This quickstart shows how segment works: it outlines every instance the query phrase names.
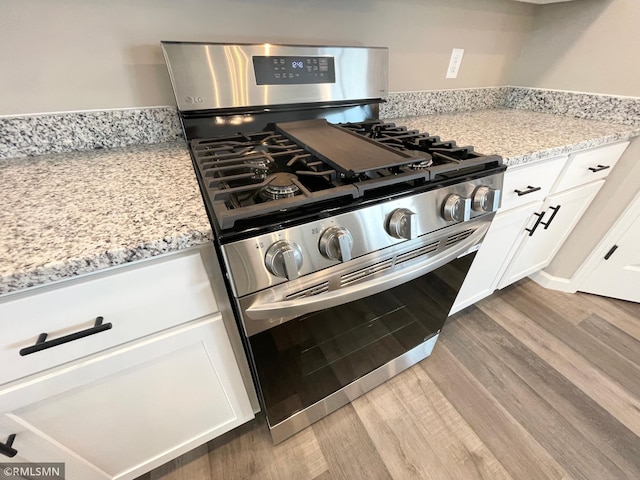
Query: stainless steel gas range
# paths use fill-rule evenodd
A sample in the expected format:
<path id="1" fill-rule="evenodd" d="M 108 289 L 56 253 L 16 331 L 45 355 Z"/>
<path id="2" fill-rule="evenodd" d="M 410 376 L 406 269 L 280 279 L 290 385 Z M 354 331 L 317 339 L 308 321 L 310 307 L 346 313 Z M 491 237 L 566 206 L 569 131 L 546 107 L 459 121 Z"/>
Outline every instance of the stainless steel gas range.
<path id="1" fill-rule="evenodd" d="M 379 121 L 379 104 L 387 98 L 388 50 L 383 48 L 221 44 L 162 42 L 162 46 L 199 183 L 215 235 L 215 243 L 260 400 L 275 442 L 285 439 L 429 355 L 499 204 L 504 170 L 501 157 L 478 154 L 472 147 Z"/>

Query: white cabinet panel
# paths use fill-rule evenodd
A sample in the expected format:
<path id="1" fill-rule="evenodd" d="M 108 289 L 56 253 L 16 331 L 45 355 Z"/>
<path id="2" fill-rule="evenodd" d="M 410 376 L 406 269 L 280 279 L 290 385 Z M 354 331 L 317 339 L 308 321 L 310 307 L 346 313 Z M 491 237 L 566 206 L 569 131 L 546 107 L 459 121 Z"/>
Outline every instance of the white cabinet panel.
<path id="1" fill-rule="evenodd" d="M 541 207 L 542 202 L 535 202 L 523 206 L 498 213 L 494 219 L 488 231 L 460 290 L 450 314 L 455 313 L 489 295 L 493 293 L 502 273 L 515 252 L 517 246 L 526 233 L 524 228 L 534 212 Z"/>
<path id="2" fill-rule="evenodd" d="M 533 215 L 543 215 L 540 219 L 532 217 L 528 229 L 534 230 L 532 235 L 527 235 L 520 245 L 513 259 L 510 263 L 497 287 L 502 288 L 522 278 L 547 266 L 604 183 L 604 179 L 595 182 L 550 196 L 545 201 L 541 211 Z"/>
<path id="3" fill-rule="evenodd" d="M 221 317 L 217 316 L 176 328 L 104 354 L 0 391 L 0 407 L 9 418 L 35 432 L 39 432 L 110 478 L 126 479 L 133 478 L 253 418 L 253 413 L 232 352 Z"/>

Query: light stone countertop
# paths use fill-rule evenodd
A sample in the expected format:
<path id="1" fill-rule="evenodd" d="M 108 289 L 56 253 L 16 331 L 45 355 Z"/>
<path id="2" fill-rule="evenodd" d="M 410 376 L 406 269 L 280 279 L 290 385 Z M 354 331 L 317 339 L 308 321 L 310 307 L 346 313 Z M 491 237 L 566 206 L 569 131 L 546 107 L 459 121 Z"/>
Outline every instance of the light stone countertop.
<path id="1" fill-rule="evenodd" d="M 387 121 L 439 136 L 444 140 L 455 140 L 458 145 L 473 145 L 476 152 L 501 155 L 507 165 L 511 166 L 528 163 L 628 139 L 640 135 L 640 127 L 636 127 L 550 114 L 511 109 L 494 109 L 459 113 L 385 119 Z"/>
<path id="2" fill-rule="evenodd" d="M 0 180 L 2 187 L 2 207 L 0 211 L 0 295 L 70 277 L 182 249 L 210 241 L 212 234 L 186 144 L 174 142 L 106 150 L 98 150 L 48 155 L 0 161 Z"/>
<path id="3" fill-rule="evenodd" d="M 182 141 L 114 149 L 43 155 L 35 157 L 0 160 L 3 205 L 0 211 L 0 295 L 186 248 L 210 241 L 212 234 L 186 146 Z M 473 144 L 477 152 L 502 155 L 508 165 L 522 164 L 630 138 L 640 134 L 640 128 L 521 110 L 500 109 L 393 119 L 397 124 L 438 135 L 447 140 L 455 139 L 459 145 Z"/>

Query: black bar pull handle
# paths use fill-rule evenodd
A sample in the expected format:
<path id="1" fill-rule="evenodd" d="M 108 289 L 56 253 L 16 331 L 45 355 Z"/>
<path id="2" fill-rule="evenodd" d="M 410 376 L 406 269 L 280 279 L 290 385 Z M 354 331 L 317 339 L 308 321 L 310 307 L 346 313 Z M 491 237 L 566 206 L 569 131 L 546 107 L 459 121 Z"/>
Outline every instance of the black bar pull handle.
<path id="1" fill-rule="evenodd" d="M 544 217 L 545 213 L 546 212 L 541 212 L 543 213 L 534 213 L 534 215 L 538 217 L 534 225 L 531 229 L 527 228 L 525 230 L 530 233 L 529 234 L 528 236 L 532 236 L 540 224 L 543 217 Z"/>
<path id="2" fill-rule="evenodd" d="M 526 190 L 519 190 L 517 189 L 513 191 L 519 196 L 527 195 L 528 194 L 541 190 L 541 187 L 534 187 L 530 185 L 528 185 Z"/>
<path id="3" fill-rule="evenodd" d="M 0 443 L 0 454 L 11 458 L 18 454 L 17 450 L 12 447 L 14 441 L 16 437 L 16 434 L 11 434 L 5 443 Z"/>
<path id="4" fill-rule="evenodd" d="M 606 165 L 602 165 L 598 164 L 597 167 L 589 167 L 588 169 L 593 172 L 598 172 L 610 168 L 610 166 Z"/>
<path id="5" fill-rule="evenodd" d="M 50 348 L 73 341 L 92 335 L 111 329 L 113 324 L 109 323 L 103 323 L 103 316 L 98 316 L 93 327 L 58 338 L 52 340 L 46 341 L 47 333 L 41 333 L 38 338 L 35 345 L 21 349 L 19 353 L 22 357 L 28 355 Z"/>
<path id="6" fill-rule="evenodd" d="M 545 225 L 544 226 L 545 231 L 551 224 L 561 207 L 561 205 L 559 205 L 555 207 L 550 207 L 550 209 L 554 211 L 553 212 L 547 222 L 541 222 L 541 225 Z"/>
<path id="7" fill-rule="evenodd" d="M 607 253 L 604 257 L 604 260 L 609 260 L 609 259 L 618 248 L 618 245 L 614 245 Z"/>

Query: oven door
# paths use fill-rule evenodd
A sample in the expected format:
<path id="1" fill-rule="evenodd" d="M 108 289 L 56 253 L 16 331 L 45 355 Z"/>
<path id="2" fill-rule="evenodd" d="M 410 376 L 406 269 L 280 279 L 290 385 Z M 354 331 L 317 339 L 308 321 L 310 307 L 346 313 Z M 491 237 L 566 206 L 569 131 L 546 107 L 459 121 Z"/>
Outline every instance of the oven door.
<path id="1" fill-rule="evenodd" d="M 428 356 L 448 315 L 493 215 L 487 215 L 419 238 L 314 274 L 308 279 L 301 279 L 240 299 L 239 303 L 251 358 L 264 409 L 274 442 L 281 441 Z"/>

